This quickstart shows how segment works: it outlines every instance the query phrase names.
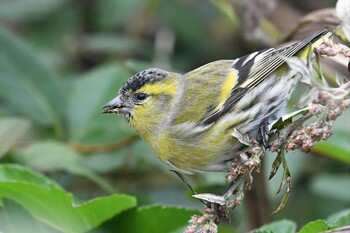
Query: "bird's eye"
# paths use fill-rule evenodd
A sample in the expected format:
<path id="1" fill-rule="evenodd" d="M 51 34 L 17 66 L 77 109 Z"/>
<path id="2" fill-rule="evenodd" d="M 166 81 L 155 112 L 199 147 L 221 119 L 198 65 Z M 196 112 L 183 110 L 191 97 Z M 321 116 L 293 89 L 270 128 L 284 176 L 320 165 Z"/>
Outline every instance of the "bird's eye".
<path id="1" fill-rule="evenodd" d="M 142 93 L 137 93 L 136 95 L 136 99 L 141 101 L 146 99 L 147 98 L 147 94 L 140 92 Z"/>

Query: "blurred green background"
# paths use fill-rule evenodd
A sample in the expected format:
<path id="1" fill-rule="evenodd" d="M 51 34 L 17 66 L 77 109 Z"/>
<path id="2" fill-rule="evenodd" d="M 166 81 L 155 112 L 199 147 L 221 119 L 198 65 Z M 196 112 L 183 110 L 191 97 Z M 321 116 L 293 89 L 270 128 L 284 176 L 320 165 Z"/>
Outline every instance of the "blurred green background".
<path id="1" fill-rule="evenodd" d="M 176 205 L 201 209 L 203 204 L 190 197 L 190 193 L 180 179 L 155 157 L 150 149 L 120 117 L 101 114 L 101 106 L 115 96 L 123 82 L 133 74 L 145 68 L 156 67 L 184 73 L 208 62 L 220 59 L 232 59 L 265 47 L 277 46 L 282 37 L 295 26 L 298 19 L 312 11 L 334 6 L 337 1 L 323 0 L 270 1 L 266 0 L 245 1 L 205 0 L 128 0 L 0 0 L 0 164 L 13 163 L 22 165 L 44 174 L 77 197 L 84 200 L 116 193 L 123 193 L 137 197 L 138 206 L 153 204 Z M 311 220 L 323 218 L 350 206 L 349 152 L 350 148 L 350 113 L 346 110 L 336 123 L 334 133 L 329 142 L 322 142 L 312 154 L 289 153 L 287 157 L 292 176 L 293 190 L 285 209 L 275 216 L 269 216 L 277 206 L 283 194 L 275 195 L 281 178 L 281 174 L 268 182 L 267 178 L 275 155 L 266 155 L 263 177 L 255 180 L 267 189 L 267 198 L 259 203 L 268 215 L 264 220 L 291 219 L 301 225 Z M 256 225 L 256 220 L 249 216 L 249 211 L 254 211 L 248 203 L 252 198 L 248 199 L 233 211 L 231 224 L 220 225 L 220 230 L 244 232 Z M 196 190 L 207 190 L 218 193 L 222 191 L 225 184 L 224 173 L 210 173 L 188 177 Z M 9 214 L 8 207 L 21 208 L 12 202 L 0 208 L 0 229 L 7 224 L 3 217 Z M 117 232 L 109 222 L 99 226 L 94 232 Z M 253 190 L 255 196 L 264 196 L 257 191 Z"/>

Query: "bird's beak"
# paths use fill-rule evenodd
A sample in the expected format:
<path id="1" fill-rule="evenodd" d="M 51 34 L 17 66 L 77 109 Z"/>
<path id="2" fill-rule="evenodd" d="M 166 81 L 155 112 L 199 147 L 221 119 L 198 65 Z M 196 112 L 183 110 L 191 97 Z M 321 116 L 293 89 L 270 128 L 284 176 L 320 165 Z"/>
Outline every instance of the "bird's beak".
<path id="1" fill-rule="evenodd" d="M 118 95 L 117 97 L 108 102 L 104 105 L 103 104 L 102 109 L 104 109 L 103 113 L 117 113 L 117 114 L 121 113 L 125 114 L 130 113 L 130 105 L 124 99 L 122 96 L 123 95 Z"/>

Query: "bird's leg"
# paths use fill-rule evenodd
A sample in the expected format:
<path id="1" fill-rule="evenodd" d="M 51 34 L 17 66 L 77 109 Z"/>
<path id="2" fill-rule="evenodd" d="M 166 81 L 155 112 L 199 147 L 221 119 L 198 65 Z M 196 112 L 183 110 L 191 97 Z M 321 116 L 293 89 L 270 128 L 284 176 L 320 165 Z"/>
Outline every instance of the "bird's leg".
<path id="1" fill-rule="evenodd" d="M 169 170 L 175 173 L 185 184 L 190 190 L 194 196 L 195 195 L 197 194 L 189 183 L 185 176 L 181 173 L 175 170 Z"/>

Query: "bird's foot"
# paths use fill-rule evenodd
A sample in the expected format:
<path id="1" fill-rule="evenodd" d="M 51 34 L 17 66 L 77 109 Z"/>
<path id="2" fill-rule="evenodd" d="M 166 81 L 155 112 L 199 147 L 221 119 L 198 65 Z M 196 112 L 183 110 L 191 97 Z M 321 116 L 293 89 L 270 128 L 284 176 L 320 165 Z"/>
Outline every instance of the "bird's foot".
<path id="1" fill-rule="evenodd" d="M 269 123 L 267 118 L 265 118 L 262 122 L 259 127 L 259 131 L 257 136 L 257 140 L 260 145 L 264 147 L 262 148 L 270 148 L 271 146 L 267 140 L 268 136 L 271 136 L 273 134 L 269 129 L 268 127 Z"/>

